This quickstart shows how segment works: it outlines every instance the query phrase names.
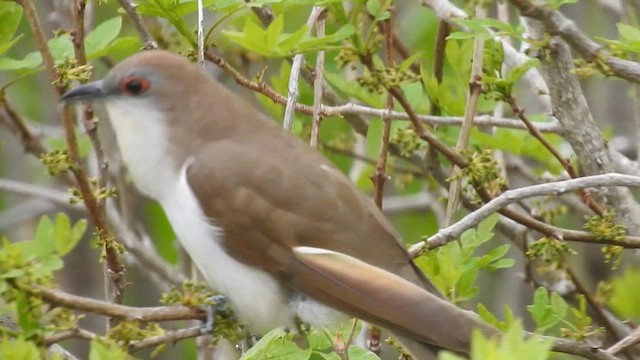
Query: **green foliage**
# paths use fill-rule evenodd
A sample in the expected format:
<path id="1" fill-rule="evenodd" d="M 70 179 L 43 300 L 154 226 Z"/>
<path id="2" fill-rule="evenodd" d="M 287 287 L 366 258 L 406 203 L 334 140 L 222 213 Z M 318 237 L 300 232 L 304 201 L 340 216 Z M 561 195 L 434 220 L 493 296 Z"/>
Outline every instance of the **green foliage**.
<path id="1" fill-rule="evenodd" d="M 564 265 L 568 256 L 577 254 L 577 252 L 571 248 L 567 242 L 551 237 L 544 237 L 529 245 L 526 254 L 529 257 L 533 259 L 539 259 L 548 264 L 553 263 Z"/>
<path id="2" fill-rule="evenodd" d="M 542 333 L 556 325 L 566 318 L 568 313 L 569 307 L 561 296 L 552 291 L 550 295 L 548 290 L 542 287 L 540 287 L 535 291 L 532 305 L 526 306 L 537 326 L 537 331 Z"/>
<path id="3" fill-rule="evenodd" d="M 22 17 L 22 8 L 17 3 L 6 1 L 0 2 L 0 55 L 2 55 L 17 43 L 23 35 L 14 36 Z"/>
<path id="4" fill-rule="evenodd" d="M 45 166 L 47 173 L 51 176 L 55 176 L 60 175 L 65 173 L 73 168 L 74 164 L 69 155 L 67 150 L 53 150 L 47 153 L 40 154 L 40 162 Z"/>
<path id="5" fill-rule="evenodd" d="M 139 39 L 135 37 L 117 37 L 120 32 L 122 25 L 122 21 L 121 17 L 116 17 L 105 21 L 98 25 L 86 36 L 84 44 L 86 56 L 87 60 L 91 60 L 104 56 L 109 53 L 134 46 L 138 47 L 141 43 Z M 68 71 L 73 70 L 77 72 L 87 71 L 82 69 L 78 70 L 73 66 L 68 65 L 74 57 L 73 43 L 69 34 L 62 33 L 48 41 L 48 47 L 57 64 L 67 63 L 59 70 Z M 42 64 L 42 59 L 39 52 L 30 52 L 21 60 L 5 57 L 0 59 L 0 70 L 13 70 L 11 71 L 34 69 Z M 0 42 L 0 47 L 4 45 Z"/>
<path id="6" fill-rule="evenodd" d="M 89 360 L 128 360 L 133 358 L 129 355 L 113 341 L 105 338 L 98 338 L 91 341 L 89 356 Z"/>
<path id="7" fill-rule="evenodd" d="M 612 240 L 621 241 L 626 234 L 626 231 L 623 226 L 615 223 L 615 209 L 608 209 L 601 214 L 603 215 L 585 216 L 586 223 L 584 224 L 584 228 L 595 236 L 597 240 Z"/>
<path id="8" fill-rule="evenodd" d="M 346 24 L 339 29 L 333 34 L 319 38 L 311 37 L 307 35 L 308 29 L 306 25 L 301 27 L 292 33 L 283 33 L 284 27 L 284 16 L 280 15 L 265 29 L 255 23 L 253 19 L 249 18 L 246 19 L 242 32 L 230 31 L 222 31 L 228 39 L 250 51 L 266 57 L 281 57 L 290 56 L 298 52 L 315 51 L 326 48 L 330 44 L 341 41 L 355 33 L 355 28 L 350 24 Z"/>
<path id="9" fill-rule="evenodd" d="M 478 315 L 486 322 L 503 331 L 507 331 L 513 324 L 515 320 L 513 313 L 509 306 L 506 303 L 503 308 L 505 321 L 501 321 L 493 314 L 482 304 L 478 304 L 477 309 Z"/>
<path id="10" fill-rule="evenodd" d="M 491 135 L 475 129 L 472 130 L 471 144 L 484 148 L 488 148 L 505 151 L 514 155 L 524 156 L 537 161 L 546 170 L 554 174 L 560 174 L 563 170 L 562 166 L 546 149 L 539 141 L 532 141 L 531 135 L 526 132 L 517 132 L 502 128 L 498 128 Z M 563 141 L 561 137 L 554 134 L 544 134 L 552 145 L 557 146 Z"/>
<path id="11" fill-rule="evenodd" d="M 503 258 L 509 249 L 509 244 L 497 246 L 481 257 L 473 255 L 480 246 L 493 238 L 493 230 L 498 220 L 498 215 L 493 215 L 479 223 L 478 228 L 465 231 L 460 238 L 459 242 L 452 242 L 444 246 L 428 252 L 424 255 L 424 260 L 420 259 L 419 263 L 433 282 L 452 302 L 456 303 L 471 299 L 478 293 L 478 288 L 474 285 L 480 270 L 484 269 L 492 271 L 513 266 L 515 260 Z"/>
<path id="12" fill-rule="evenodd" d="M 563 5 L 568 4 L 572 4 L 577 3 L 578 0 L 547 0 L 546 2 L 548 6 L 549 6 L 553 9 L 557 10 L 558 9 Z"/>
<path id="13" fill-rule="evenodd" d="M 37 295 L 36 287 L 51 287 L 53 273 L 62 268 L 63 263 L 60 257 L 66 254 L 74 248 L 85 233 L 87 225 L 86 221 L 82 220 L 72 225 L 68 217 L 63 214 L 58 214 L 54 221 L 44 215 L 40 220 L 32 240 L 11 243 L 5 239 L 0 247 L 0 298 L 14 318 L 19 327 L 18 331 L 0 329 L 0 332 L 8 332 L 12 334 L 21 336 L 28 340 L 40 341 L 48 330 L 43 326 L 48 323 L 51 330 L 67 326 L 75 321 L 69 314 L 63 311 L 47 313 L 47 320 L 43 322 L 44 310 L 42 301 Z"/>
<path id="14" fill-rule="evenodd" d="M 209 300 L 213 295 L 206 284 L 201 282 L 191 280 L 187 280 L 182 285 L 181 291 L 174 287 L 171 288 L 168 293 L 163 293 L 160 302 L 164 304 L 178 304 L 190 307 L 196 307 L 205 304 L 209 304 Z"/>
<path id="15" fill-rule="evenodd" d="M 501 339 L 489 338 L 485 337 L 480 331 L 474 330 L 472 337 L 472 342 L 470 360 L 510 360 L 514 359 L 525 360 L 544 360 L 549 358 L 553 344 L 551 341 L 542 339 L 536 336 L 524 339 L 522 325 L 520 321 L 515 321 L 505 333 Z M 441 360 L 462 360 L 464 358 L 445 351 L 440 353 L 438 359 Z"/>
<path id="16" fill-rule="evenodd" d="M 636 321 L 640 321 L 640 308 L 638 305 L 638 292 L 637 290 L 640 283 L 640 268 L 627 268 L 622 275 L 614 278 L 611 282 L 611 295 L 607 303 L 614 311 L 622 317 L 630 318 Z"/>
<path id="17" fill-rule="evenodd" d="M 26 360 L 41 359 L 40 352 L 36 345 L 32 342 L 28 341 L 21 337 L 15 338 L 8 338 L 6 336 L 0 339 L 0 359 L 7 360 Z"/>
<path id="18" fill-rule="evenodd" d="M 313 329 L 304 334 L 298 334 L 288 333 L 280 329 L 273 330 L 263 336 L 259 342 L 254 345 L 251 349 L 242 356 L 241 360 L 265 360 L 269 359 L 288 360 L 339 360 L 342 358 L 335 352 L 344 346 L 344 341 L 350 333 L 350 324 L 333 329 Z M 348 349 L 348 358 L 351 360 L 378 360 L 379 358 L 374 354 L 367 350 L 352 344 Z M 301 347 L 296 343 L 306 343 Z"/>

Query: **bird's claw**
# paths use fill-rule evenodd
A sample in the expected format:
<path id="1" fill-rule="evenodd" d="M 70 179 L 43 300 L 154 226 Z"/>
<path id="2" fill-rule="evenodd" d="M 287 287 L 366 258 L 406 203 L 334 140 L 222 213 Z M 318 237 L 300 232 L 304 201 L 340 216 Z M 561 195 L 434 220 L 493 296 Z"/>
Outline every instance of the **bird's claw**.
<path id="1" fill-rule="evenodd" d="M 200 330 L 203 335 L 207 335 L 212 333 L 215 325 L 216 313 L 224 309 L 227 305 L 228 301 L 226 296 L 222 295 L 214 295 L 208 299 L 209 305 L 206 306 L 206 319 L 203 323 Z"/>

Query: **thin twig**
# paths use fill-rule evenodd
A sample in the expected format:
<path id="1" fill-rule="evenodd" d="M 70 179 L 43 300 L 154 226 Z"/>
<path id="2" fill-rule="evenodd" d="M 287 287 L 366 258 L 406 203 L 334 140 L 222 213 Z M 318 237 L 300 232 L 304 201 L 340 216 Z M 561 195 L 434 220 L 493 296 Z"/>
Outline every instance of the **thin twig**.
<path id="1" fill-rule="evenodd" d="M 382 209 L 383 203 L 384 186 L 387 179 L 387 162 L 389 150 L 389 145 L 391 129 L 391 121 L 388 116 L 382 116 L 383 126 L 379 151 L 374 173 L 372 179 L 374 186 L 374 202 L 378 208 Z M 384 43 L 385 63 L 386 67 L 390 68 L 394 67 L 392 54 L 393 42 L 391 22 L 391 18 L 381 23 L 383 29 Z M 393 98 L 391 94 L 387 94 L 386 109 L 390 111 L 393 107 Z"/>
<path id="2" fill-rule="evenodd" d="M 319 50 L 316 56 L 316 64 L 314 72 L 315 79 L 314 80 L 314 97 L 312 127 L 310 141 L 310 146 L 316 148 L 318 144 L 319 131 L 322 118 L 322 107 L 324 75 L 325 50 Z M 327 13 L 324 11 L 319 15 L 316 25 L 316 36 L 319 38 L 325 36 L 325 22 Z"/>
<path id="3" fill-rule="evenodd" d="M 558 149 L 550 143 L 525 115 L 524 109 L 520 108 L 517 103 L 515 97 L 511 96 L 505 100 L 507 101 L 513 112 L 525 125 L 529 129 L 529 133 L 535 137 L 560 163 L 567 172 L 568 175 L 572 178 L 578 178 L 580 176 L 569 159 L 563 157 Z M 581 189 L 579 192 L 584 202 L 597 214 L 602 214 L 604 210 L 600 204 L 592 198 L 590 194 Z"/>
<path id="4" fill-rule="evenodd" d="M 630 334 L 613 345 L 608 348 L 606 352 L 612 355 L 614 355 L 640 342 L 640 327 L 636 327 Z"/>
<path id="5" fill-rule="evenodd" d="M 298 81 L 303 60 L 303 54 L 301 53 L 295 55 L 293 61 L 288 84 L 288 93 L 283 122 L 283 126 L 287 131 L 291 131 L 295 109 L 299 94 Z M 311 11 L 311 13 L 307 21 L 307 26 L 309 31 L 326 9 L 322 6 L 314 6 Z"/>
<path id="6" fill-rule="evenodd" d="M 191 327 L 191 328 L 167 331 L 161 335 L 150 337 L 143 340 L 133 342 L 129 345 L 128 350 L 131 353 L 137 352 L 152 347 L 163 344 L 172 343 L 182 340 L 197 337 L 202 335 L 202 326 Z"/>
<path id="7" fill-rule="evenodd" d="M 461 152 L 467 148 L 470 138 L 471 131 L 473 127 L 473 120 L 477 110 L 477 103 L 482 90 L 483 66 L 484 44 L 484 39 L 480 36 L 476 36 L 474 40 L 471 71 L 469 85 L 469 89 L 465 104 L 464 119 L 459 134 L 456 145 L 456 151 Z M 453 179 L 449 187 L 449 194 L 446 211 L 445 226 L 451 225 L 455 219 L 455 214 L 459 205 L 462 178 L 456 176 L 461 169 L 454 165 L 452 172 Z M 479 4 L 475 6 L 476 18 L 480 19 L 486 17 L 486 10 L 483 4 Z"/>
<path id="8" fill-rule="evenodd" d="M 136 12 L 135 7 L 129 0 L 117 0 L 120 5 L 124 10 L 132 21 L 136 30 L 144 43 L 144 48 L 148 50 L 154 49 L 158 48 L 158 45 L 154 38 L 151 35 L 143 20 L 140 15 Z"/>
<path id="9" fill-rule="evenodd" d="M 205 38 L 204 35 L 204 19 L 203 0 L 198 0 L 197 3 L 198 26 L 197 29 L 197 43 L 198 47 L 197 51 L 198 59 L 198 63 L 201 69 L 204 69 L 204 42 Z"/>
<path id="10" fill-rule="evenodd" d="M 567 180 L 534 185 L 517 189 L 508 190 L 449 227 L 440 230 L 423 242 L 413 245 L 409 251 L 415 258 L 425 247 L 432 248 L 441 246 L 457 238 L 465 231 L 477 225 L 486 218 L 512 203 L 528 198 L 539 196 L 552 195 L 557 196 L 565 193 L 587 188 L 606 186 L 640 187 L 640 177 L 613 173 L 607 174 L 590 176 Z M 631 248 L 640 248 L 640 238 L 628 236 L 618 241 L 604 239 L 596 240 L 591 233 L 572 230 L 563 230 L 556 228 L 556 236 L 561 239 L 602 244 L 611 244 Z"/>
<path id="11" fill-rule="evenodd" d="M 94 333 L 89 331 L 81 328 L 73 328 L 73 329 L 56 333 L 52 335 L 46 337 L 43 342 L 45 346 L 49 346 L 56 343 L 69 339 L 73 338 L 77 338 L 89 340 L 92 340 L 98 336 Z"/>
<path id="12" fill-rule="evenodd" d="M 434 54 L 433 75 L 438 84 L 441 84 L 443 79 L 445 58 L 446 40 L 450 33 L 451 27 L 446 21 L 440 19 L 439 23 L 434 46 Z M 441 111 L 439 106 L 432 97 L 429 97 L 430 105 L 430 111 L 431 115 L 440 115 Z"/>

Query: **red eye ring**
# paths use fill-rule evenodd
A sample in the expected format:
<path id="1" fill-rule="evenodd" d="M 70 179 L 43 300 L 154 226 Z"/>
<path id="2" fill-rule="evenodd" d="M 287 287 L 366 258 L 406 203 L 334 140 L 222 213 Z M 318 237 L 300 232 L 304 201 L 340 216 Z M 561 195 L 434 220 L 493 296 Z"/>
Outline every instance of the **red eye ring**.
<path id="1" fill-rule="evenodd" d="M 138 95 L 144 93 L 149 88 L 150 84 L 146 79 L 139 77 L 130 77 L 123 80 L 121 84 L 121 89 L 122 93 L 130 95 Z"/>

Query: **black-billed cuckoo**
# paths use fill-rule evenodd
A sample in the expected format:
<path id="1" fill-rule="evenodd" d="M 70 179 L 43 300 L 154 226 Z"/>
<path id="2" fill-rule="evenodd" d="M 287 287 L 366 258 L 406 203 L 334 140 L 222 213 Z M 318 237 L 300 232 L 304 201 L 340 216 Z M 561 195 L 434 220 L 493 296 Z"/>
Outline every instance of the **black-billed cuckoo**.
<path id="1" fill-rule="evenodd" d="M 292 326 L 296 318 L 315 326 L 325 326 L 345 318 L 344 313 L 369 321 L 391 331 L 417 360 L 431 358 L 436 347 L 464 353 L 469 352 L 471 329 L 478 328 L 488 334 L 497 334 L 497 330 L 481 322 L 473 313 L 460 309 L 444 300 L 436 289 L 410 259 L 397 232 L 374 204 L 354 187 L 350 181 L 318 152 L 287 132 L 180 56 L 157 50 L 137 54 L 116 65 L 104 79 L 76 87 L 65 94 L 61 100 L 100 100 L 104 101 L 123 158 L 138 189 L 161 204 L 178 238 L 210 285 L 227 296 L 241 319 L 257 332 L 265 332 L 279 326 Z"/>

